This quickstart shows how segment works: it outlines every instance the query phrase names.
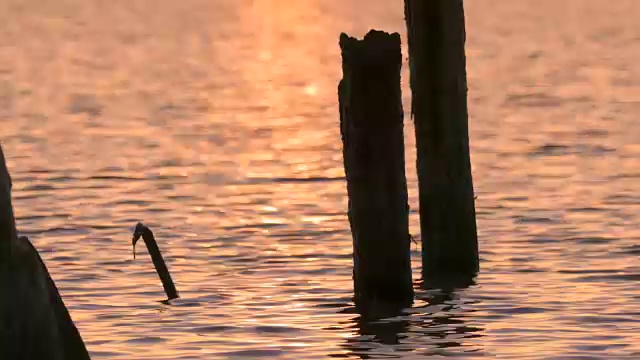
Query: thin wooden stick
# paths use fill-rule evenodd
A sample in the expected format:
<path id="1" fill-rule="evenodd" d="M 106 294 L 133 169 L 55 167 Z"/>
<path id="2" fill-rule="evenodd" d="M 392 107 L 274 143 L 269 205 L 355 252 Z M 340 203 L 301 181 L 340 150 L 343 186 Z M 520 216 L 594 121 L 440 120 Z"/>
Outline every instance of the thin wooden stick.
<path id="1" fill-rule="evenodd" d="M 138 223 L 135 228 L 132 240 L 134 258 L 135 260 L 135 246 L 138 240 L 142 237 L 148 250 L 155 268 L 161 280 L 163 287 L 168 298 L 168 300 L 179 298 L 178 292 L 175 286 L 168 269 L 159 249 L 152 231 L 148 227 L 141 223 Z"/>

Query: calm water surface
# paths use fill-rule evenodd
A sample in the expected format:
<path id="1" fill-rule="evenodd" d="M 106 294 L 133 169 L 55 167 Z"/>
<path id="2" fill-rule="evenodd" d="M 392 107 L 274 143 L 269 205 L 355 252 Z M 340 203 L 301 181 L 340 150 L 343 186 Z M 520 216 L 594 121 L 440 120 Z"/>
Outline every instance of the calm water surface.
<path id="1" fill-rule="evenodd" d="M 420 358 L 436 355 L 522 359 L 640 359 L 640 3 L 636 0 L 467 0 L 469 94 L 471 141 L 483 270 L 472 287 L 443 290 L 419 290 L 414 306 L 398 316 L 373 322 L 359 319 L 351 305 L 351 246 L 337 114 L 336 84 L 341 75 L 338 36 L 341 30 L 361 37 L 369 27 L 404 32 L 402 0 L 234 0 L 113 0 L 2 0 L 0 6 L 0 133 L 15 183 L 14 200 L 20 231 L 32 238 L 47 263 L 94 359 L 351 358 Z M 130 242 L 132 226 L 144 220 L 156 233 L 182 297 L 171 306 L 159 303 L 165 296 L 147 255 L 132 261 Z M 413 127 L 407 120 L 407 146 L 411 207 L 417 209 Z M 413 247 L 415 279 L 419 280 L 419 248 Z M 419 234 L 417 213 L 411 213 L 411 232 Z"/>

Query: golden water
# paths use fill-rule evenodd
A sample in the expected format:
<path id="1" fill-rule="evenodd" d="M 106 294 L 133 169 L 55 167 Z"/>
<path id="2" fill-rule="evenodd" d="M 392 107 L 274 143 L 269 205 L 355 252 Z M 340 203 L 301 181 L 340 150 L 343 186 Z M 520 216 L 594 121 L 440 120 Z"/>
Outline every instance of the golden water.
<path id="1" fill-rule="evenodd" d="M 415 304 L 401 316 L 372 323 L 359 320 L 351 305 L 351 250 L 337 113 L 336 85 L 341 75 L 338 36 L 341 30 L 359 36 L 372 27 L 405 33 L 401 0 L 132 0 L 1 0 L 0 9 L 0 135 L 14 179 L 14 201 L 20 232 L 29 236 L 41 252 L 94 359 L 341 358 L 419 358 L 434 354 L 521 359 L 566 358 L 640 358 L 640 3 L 636 0 L 466 0 L 471 144 L 482 262 L 476 285 L 450 292 L 419 290 Z M 171 306 L 159 303 L 165 296 L 147 255 L 132 261 L 130 242 L 132 227 L 141 219 L 154 230 L 182 297 Z M 417 209 L 413 128 L 407 120 L 408 171 L 411 207 Z M 415 279 L 419 278 L 419 248 L 413 248 Z M 411 232 L 419 233 L 416 211 L 411 213 Z"/>

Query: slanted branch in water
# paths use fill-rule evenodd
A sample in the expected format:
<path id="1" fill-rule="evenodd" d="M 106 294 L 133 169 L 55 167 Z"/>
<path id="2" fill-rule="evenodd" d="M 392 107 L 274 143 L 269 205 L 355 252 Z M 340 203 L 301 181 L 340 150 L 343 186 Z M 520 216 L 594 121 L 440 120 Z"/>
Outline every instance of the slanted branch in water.
<path id="1" fill-rule="evenodd" d="M 152 231 L 148 227 L 141 223 L 137 223 L 132 239 L 133 253 L 135 260 L 135 246 L 138 240 L 142 237 L 143 240 L 148 250 L 155 268 L 160 278 L 168 300 L 179 298 L 178 293 L 168 269 L 159 249 Z"/>

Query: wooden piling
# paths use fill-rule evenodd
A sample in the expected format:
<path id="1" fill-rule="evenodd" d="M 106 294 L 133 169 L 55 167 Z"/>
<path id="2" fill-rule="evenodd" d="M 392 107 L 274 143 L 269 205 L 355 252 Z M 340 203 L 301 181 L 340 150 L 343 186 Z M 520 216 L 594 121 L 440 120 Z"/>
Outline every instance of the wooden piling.
<path id="1" fill-rule="evenodd" d="M 4 157 L 0 145 L 0 359 L 38 360 L 42 359 L 59 360 L 86 360 L 90 358 L 80 334 L 70 316 L 55 284 L 39 254 L 28 238 L 23 236 L 18 238 L 11 201 L 11 178 L 5 164 Z"/>
<path id="2" fill-rule="evenodd" d="M 417 169 L 419 184 L 420 218 L 423 255 L 423 277 L 457 274 L 474 275 L 479 269 L 477 234 L 475 218 L 474 195 L 469 150 L 465 45 L 465 25 L 463 0 L 405 0 L 405 15 L 407 27 L 410 65 L 410 81 L 412 92 L 412 114 L 414 118 L 417 152 Z"/>
<path id="3" fill-rule="evenodd" d="M 373 302 L 410 304 L 413 300 L 408 222 L 407 190 L 404 159 L 403 116 L 400 85 L 401 51 L 399 34 L 393 34 L 372 30 L 361 41 L 342 33 L 340 37 L 343 66 L 343 78 L 338 87 L 341 130 L 344 162 L 349 200 L 348 213 L 353 240 L 354 262 L 353 276 L 356 306 L 367 307 Z"/>

